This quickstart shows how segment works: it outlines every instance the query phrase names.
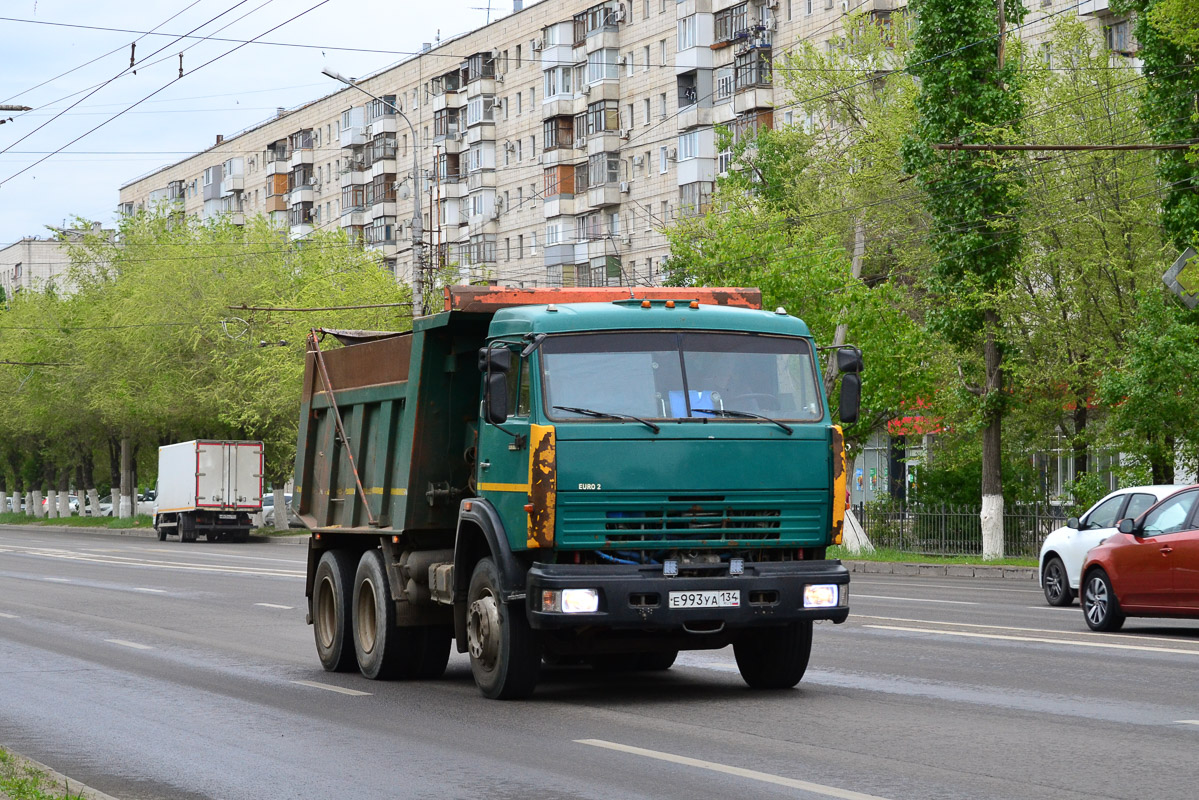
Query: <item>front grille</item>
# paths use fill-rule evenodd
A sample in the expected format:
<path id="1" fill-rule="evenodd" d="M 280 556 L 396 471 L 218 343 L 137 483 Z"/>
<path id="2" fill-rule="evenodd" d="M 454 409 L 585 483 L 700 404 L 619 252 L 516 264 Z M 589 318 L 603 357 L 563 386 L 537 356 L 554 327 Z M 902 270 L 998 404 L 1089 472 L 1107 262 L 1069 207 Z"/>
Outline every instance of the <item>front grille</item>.
<path id="1" fill-rule="evenodd" d="M 558 498 L 559 543 L 573 545 L 651 546 L 665 542 L 675 545 L 687 543 L 703 546 L 743 543 L 803 545 L 818 543 L 826 534 L 827 492 L 787 492 L 782 499 L 779 492 L 764 496 L 751 493 L 693 496 L 657 496 L 646 493 L 560 493 Z"/>

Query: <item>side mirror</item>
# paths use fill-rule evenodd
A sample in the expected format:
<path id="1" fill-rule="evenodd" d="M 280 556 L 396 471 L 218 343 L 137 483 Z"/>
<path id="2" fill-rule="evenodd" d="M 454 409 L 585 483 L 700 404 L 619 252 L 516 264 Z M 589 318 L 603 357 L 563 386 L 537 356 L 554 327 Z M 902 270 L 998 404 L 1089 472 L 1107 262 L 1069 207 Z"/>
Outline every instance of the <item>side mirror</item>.
<path id="1" fill-rule="evenodd" d="M 1078 517 L 1069 517 L 1066 522 L 1065 526 L 1070 529 L 1079 530 L 1081 525 L 1080 521 Z"/>
<path id="2" fill-rule="evenodd" d="M 851 424 L 858 421 L 860 408 L 861 378 L 857 373 L 847 372 L 842 376 L 839 403 L 839 412 L 840 421 L 845 424 Z"/>
<path id="3" fill-rule="evenodd" d="M 1137 533 L 1137 529 L 1134 520 L 1130 518 L 1124 518 L 1119 521 L 1117 525 L 1117 530 L 1123 534 L 1133 534 Z"/>
<path id="4" fill-rule="evenodd" d="M 485 413 L 486 418 L 489 423 L 498 425 L 507 421 L 508 413 L 508 401 L 507 376 L 502 372 L 493 372 L 487 377 L 484 397 Z"/>
<path id="5" fill-rule="evenodd" d="M 863 361 L 861 351 L 856 348 L 845 348 L 837 350 L 836 357 L 837 368 L 839 372 L 856 374 L 861 372 L 863 368 Z"/>
<path id="6" fill-rule="evenodd" d="M 512 360 L 512 351 L 507 347 L 502 345 L 497 347 L 485 347 L 480 349 L 478 355 L 478 369 L 484 373 L 506 373 L 510 371 Z"/>

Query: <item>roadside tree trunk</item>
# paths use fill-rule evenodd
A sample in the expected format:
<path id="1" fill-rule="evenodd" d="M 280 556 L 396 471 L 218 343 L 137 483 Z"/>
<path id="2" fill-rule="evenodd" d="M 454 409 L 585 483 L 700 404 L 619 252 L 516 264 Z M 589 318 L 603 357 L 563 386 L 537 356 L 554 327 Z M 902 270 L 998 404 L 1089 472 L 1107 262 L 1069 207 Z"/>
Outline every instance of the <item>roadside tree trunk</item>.
<path id="1" fill-rule="evenodd" d="M 69 468 L 64 468 L 59 471 L 58 488 L 58 514 L 60 518 L 69 518 L 72 514 L 70 506 L 70 472 Z"/>
<path id="2" fill-rule="evenodd" d="M 277 488 L 273 490 L 274 506 L 274 529 L 277 531 L 287 531 L 290 521 L 286 502 L 283 489 Z"/>
<path id="3" fill-rule="evenodd" d="M 49 519 L 55 519 L 58 517 L 57 486 L 57 480 L 54 467 L 46 462 L 43 467 L 43 481 L 47 490 L 46 501 L 44 508 L 44 516 Z"/>
<path id="4" fill-rule="evenodd" d="M 1002 358 L 997 339 L 999 323 L 998 312 L 989 309 L 984 314 L 985 333 L 984 354 L 986 381 L 983 397 L 987 409 L 986 414 L 987 424 L 983 431 L 982 454 L 982 507 L 980 517 L 984 561 L 1004 558 L 1002 468 L 1001 432 L 1002 418 Z"/>
<path id="5" fill-rule="evenodd" d="M 133 456 L 130 438 L 126 436 L 120 440 L 120 486 L 119 517 L 125 519 L 130 518 L 135 511 L 135 492 L 133 480 L 133 468 L 132 464 Z"/>

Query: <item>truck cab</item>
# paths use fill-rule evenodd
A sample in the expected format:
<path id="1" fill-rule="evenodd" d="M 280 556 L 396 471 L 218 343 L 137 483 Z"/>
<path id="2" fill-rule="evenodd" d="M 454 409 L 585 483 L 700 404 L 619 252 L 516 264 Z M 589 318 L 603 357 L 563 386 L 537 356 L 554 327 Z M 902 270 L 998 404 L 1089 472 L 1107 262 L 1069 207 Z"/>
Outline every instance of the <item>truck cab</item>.
<path id="1" fill-rule="evenodd" d="M 781 311 L 763 311 L 734 290 L 657 289 L 537 297 L 541 302 L 515 302 L 487 293 L 448 297 L 444 323 L 453 328 L 453 315 L 476 316 L 474 362 L 479 372 L 469 399 L 456 405 L 445 386 L 404 409 L 453 434 L 465 469 L 427 483 L 427 507 L 455 511 L 437 534 L 389 519 L 379 546 L 380 573 L 390 578 L 387 594 L 412 627 L 437 627 L 446 647 L 451 639 L 470 656 L 476 682 L 487 697 L 518 697 L 532 692 L 542 662 L 588 661 L 600 667 L 666 669 L 680 650 L 733 647 L 744 680 L 756 688 L 793 687 L 806 669 L 814 620 L 841 622 L 848 616 L 848 571 L 826 555 L 826 547 L 839 541 L 845 505 L 845 465 L 841 436 L 825 402 L 815 344 L 804 322 Z M 300 516 L 316 532 L 310 563 L 310 598 L 318 630 L 325 619 L 324 641 L 335 639 L 338 614 L 322 607 L 319 568 L 325 562 L 326 601 L 338 600 L 335 560 L 323 538 L 344 546 L 346 534 L 305 513 L 306 486 L 300 491 Z M 839 361 L 846 374 L 842 419 L 855 415 L 860 356 L 852 352 Z M 437 362 L 459 384 L 469 336 L 462 336 L 455 356 L 436 350 Z M 409 473 L 434 455 L 427 447 L 405 450 L 403 432 L 397 444 Z M 408 389 L 429 356 L 412 339 Z M 441 608 L 441 616 L 413 613 L 417 606 Z M 313 479 L 297 465 L 297 484 Z M 354 551 L 346 561 L 378 558 Z"/>

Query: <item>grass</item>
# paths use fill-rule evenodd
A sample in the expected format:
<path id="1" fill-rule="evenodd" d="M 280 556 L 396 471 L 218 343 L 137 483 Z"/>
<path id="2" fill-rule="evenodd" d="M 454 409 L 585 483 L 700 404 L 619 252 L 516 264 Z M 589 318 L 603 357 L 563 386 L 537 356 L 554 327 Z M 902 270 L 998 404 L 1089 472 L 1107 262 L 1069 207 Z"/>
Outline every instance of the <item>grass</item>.
<path id="1" fill-rule="evenodd" d="M 0 748 L 0 792 L 5 793 L 13 800 L 82 800 L 83 796 L 82 792 L 72 793 L 68 785 L 60 788 L 51 777 L 33 764 Z"/>
<path id="2" fill-rule="evenodd" d="M 17 512 L 0 513 L 0 524 L 39 525 L 118 529 L 141 528 L 152 528 L 153 520 L 151 516 L 142 514 L 129 518 L 73 516 L 64 518 L 52 519 L 39 519 Z"/>
<path id="3" fill-rule="evenodd" d="M 980 556 L 968 555 L 940 556 L 878 548 L 872 552 L 855 554 L 851 553 L 844 547 L 829 547 L 827 557 L 840 559 L 866 561 L 938 564 L 957 564 L 983 566 L 1009 566 L 1038 567 L 1038 558 L 1021 557 L 985 560 Z"/>

